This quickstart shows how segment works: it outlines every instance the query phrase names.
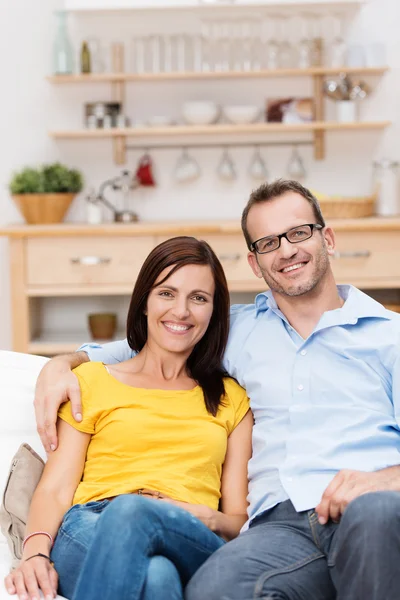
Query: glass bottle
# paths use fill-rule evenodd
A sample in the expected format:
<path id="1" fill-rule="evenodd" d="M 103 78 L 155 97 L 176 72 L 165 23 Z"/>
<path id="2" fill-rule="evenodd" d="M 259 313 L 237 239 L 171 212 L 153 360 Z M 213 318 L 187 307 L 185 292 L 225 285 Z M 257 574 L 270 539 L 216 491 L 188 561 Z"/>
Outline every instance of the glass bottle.
<path id="1" fill-rule="evenodd" d="M 55 13 L 58 20 L 58 26 L 53 48 L 53 72 L 57 75 L 72 74 L 74 69 L 74 54 L 72 45 L 69 38 L 67 27 L 67 17 L 68 13 L 64 11 L 58 11 Z"/>
<path id="2" fill-rule="evenodd" d="M 310 13 L 309 17 L 312 33 L 311 39 L 312 49 L 312 66 L 323 66 L 324 62 L 324 42 L 321 31 L 321 24 L 322 20 L 321 15 L 312 13 Z"/>
<path id="3" fill-rule="evenodd" d="M 83 41 L 81 49 L 81 73 L 82 73 L 86 74 L 91 73 L 91 56 L 87 41 Z"/>

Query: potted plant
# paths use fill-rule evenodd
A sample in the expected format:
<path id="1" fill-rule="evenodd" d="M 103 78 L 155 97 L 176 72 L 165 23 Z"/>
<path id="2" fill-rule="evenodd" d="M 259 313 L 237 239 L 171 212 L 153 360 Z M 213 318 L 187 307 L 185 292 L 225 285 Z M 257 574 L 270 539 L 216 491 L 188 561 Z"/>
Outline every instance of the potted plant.
<path id="1" fill-rule="evenodd" d="M 53 163 L 37 168 L 26 168 L 14 174 L 10 182 L 9 187 L 13 199 L 19 208 L 25 219 L 30 224 L 45 224 L 58 223 L 62 221 L 75 195 L 83 189 L 83 179 L 81 173 L 75 169 L 71 169 L 59 163 Z"/>

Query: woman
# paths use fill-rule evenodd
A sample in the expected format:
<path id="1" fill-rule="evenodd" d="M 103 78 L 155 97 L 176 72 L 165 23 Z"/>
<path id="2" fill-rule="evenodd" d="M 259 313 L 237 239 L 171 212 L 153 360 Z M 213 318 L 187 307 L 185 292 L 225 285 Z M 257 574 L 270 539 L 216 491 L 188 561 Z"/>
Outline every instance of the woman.
<path id="1" fill-rule="evenodd" d="M 140 271 L 132 296 L 127 322 L 127 337 L 130 345 L 137 353 L 132 359 L 112 366 L 94 362 L 85 363 L 75 370 L 80 385 L 83 405 L 83 421 L 77 424 L 65 404 L 60 408 L 58 424 L 59 447 L 49 458 L 32 502 L 21 564 L 5 581 L 9 594 L 17 593 L 20 599 L 39 599 L 39 588 L 49 600 L 58 592 L 72 600 L 116 599 L 155 600 L 159 598 L 182 600 L 185 584 L 211 553 L 238 534 L 246 519 L 247 463 L 251 453 L 252 418 L 244 389 L 223 373 L 222 360 L 228 334 L 229 295 L 222 267 L 208 243 L 188 237 L 177 237 L 162 243 L 151 252 Z"/>

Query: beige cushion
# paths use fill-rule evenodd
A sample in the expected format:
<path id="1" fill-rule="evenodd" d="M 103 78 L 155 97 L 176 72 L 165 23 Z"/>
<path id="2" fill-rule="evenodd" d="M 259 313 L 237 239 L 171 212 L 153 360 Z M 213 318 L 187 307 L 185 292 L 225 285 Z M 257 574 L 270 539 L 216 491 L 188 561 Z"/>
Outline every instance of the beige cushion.
<path id="1" fill-rule="evenodd" d="M 17 565 L 22 556 L 22 543 L 25 536 L 25 530 L 31 502 L 33 494 L 40 479 L 44 466 L 44 462 L 36 452 L 27 444 L 22 444 L 13 458 L 11 464 L 3 496 L 3 500 L 0 509 L 0 527 L 3 534 L 6 538 L 13 560 L 13 565 Z"/>

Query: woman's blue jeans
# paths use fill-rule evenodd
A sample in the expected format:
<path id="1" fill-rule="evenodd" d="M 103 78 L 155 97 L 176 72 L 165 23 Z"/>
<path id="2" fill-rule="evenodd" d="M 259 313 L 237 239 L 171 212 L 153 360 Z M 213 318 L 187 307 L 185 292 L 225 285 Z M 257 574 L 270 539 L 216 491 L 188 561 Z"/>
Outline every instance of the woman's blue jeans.
<path id="1" fill-rule="evenodd" d="M 111 501 L 106 500 L 73 506 L 66 514 L 56 539 L 51 555 L 59 576 L 59 593 L 71 600 L 116 600 L 156 600 L 161 597 L 170 600 L 183 600 L 183 589 L 191 577 L 212 553 L 223 545 L 224 541 L 199 520 L 188 512 L 171 504 L 133 494 L 120 496 Z"/>

